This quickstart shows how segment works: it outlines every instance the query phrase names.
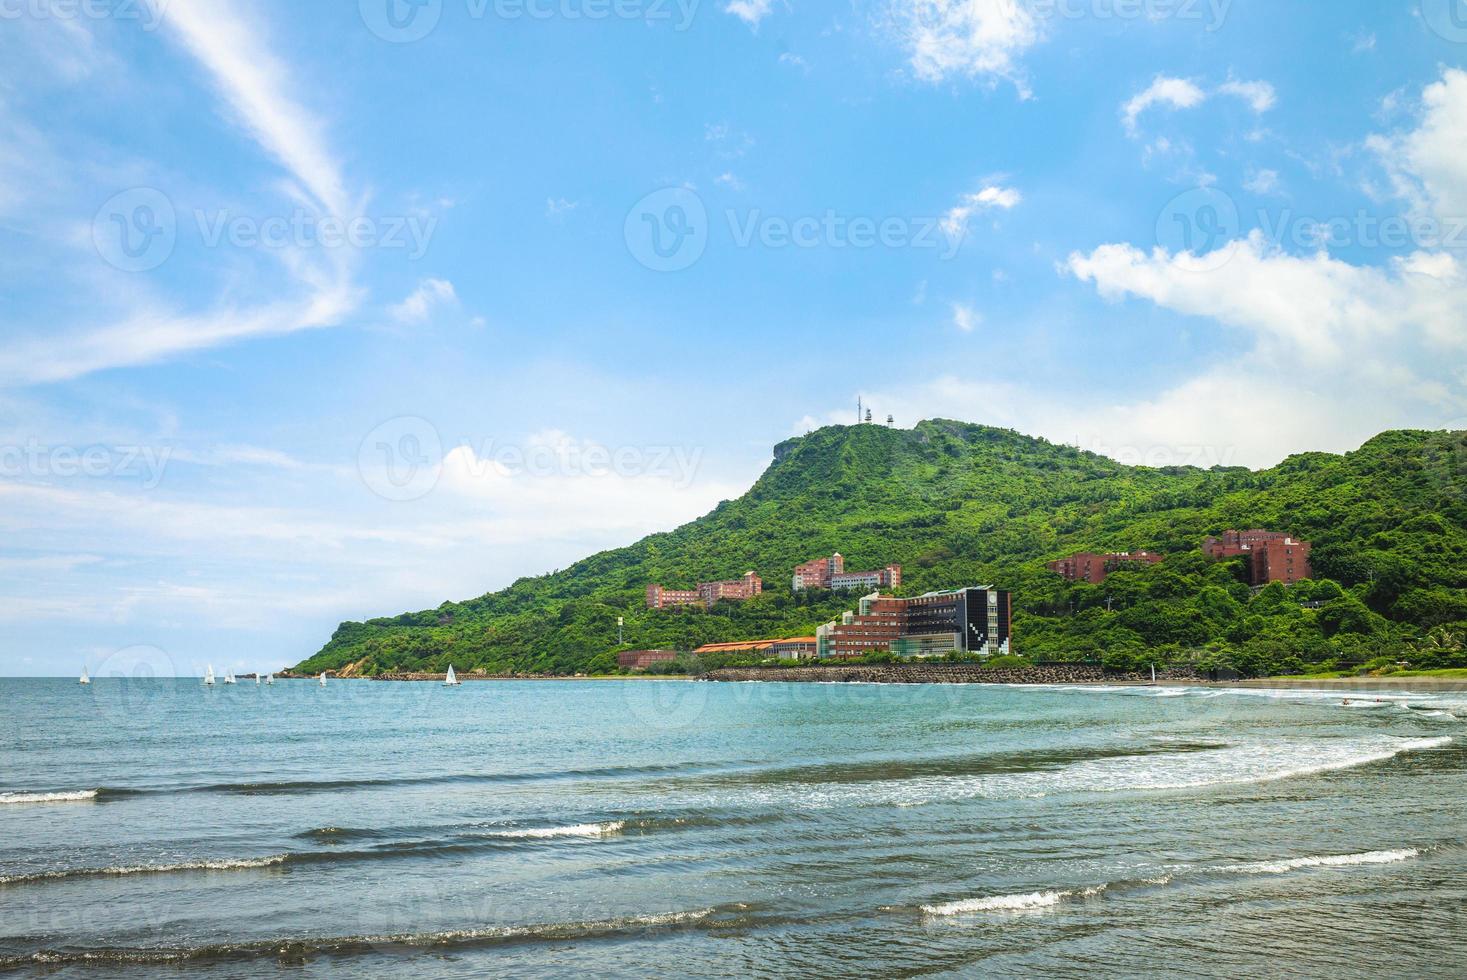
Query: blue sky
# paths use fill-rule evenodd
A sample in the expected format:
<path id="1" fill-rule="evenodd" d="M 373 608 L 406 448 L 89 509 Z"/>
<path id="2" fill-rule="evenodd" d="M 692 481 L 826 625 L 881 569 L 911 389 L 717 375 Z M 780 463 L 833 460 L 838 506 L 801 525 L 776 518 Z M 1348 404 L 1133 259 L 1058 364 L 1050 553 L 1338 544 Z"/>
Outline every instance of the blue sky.
<path id="1" fill-rule="evenodd" d="M 1386 427 L 1466 428 L 1467 4 L 1456 0 L 858 0 L 840 5 L 771 0 L 339 0 L 316 4 L 206 0 L 0 0 L 0 674 L 278 667 L 315 652 L 337 622 L 463 599 L 696 517 L 753 482 L 777 441 L 833 421 L 853 421 L 858 397 L 903 427 L 936 415 L 1009 426 L 1133 462 L 1270 465 L 1295 450 L 1348 450 Z"/>

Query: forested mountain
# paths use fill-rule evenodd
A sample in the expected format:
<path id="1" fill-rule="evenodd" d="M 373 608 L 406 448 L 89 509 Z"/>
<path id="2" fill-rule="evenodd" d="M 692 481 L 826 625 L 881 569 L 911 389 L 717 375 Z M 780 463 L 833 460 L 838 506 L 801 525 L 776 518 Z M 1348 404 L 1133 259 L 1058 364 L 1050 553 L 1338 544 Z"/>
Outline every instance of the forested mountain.
<path id="1" fill-rule="evenodd" d="M 1467 610 L 1467 433 L 1387 431 L 1348 454 L 1303 453 L 1267 470 L 1130 467 L 1098 455 L 982 425 L 936 420 L 906 431 L 871 425 L 829 427 L 776 446 L 773 464 L 747 493 L 689 524 L 478 598 L 391 618 L 344 624 L 300 670 L 443 670 L 451 662 L 461 671 L 564 673 L 613 671 L 617 616 L 625 616 L 628 647 L 689 649 L 711 642 L 807 634 L 854 604 L 855 596 L 790 592 L 789 579 L 796 563 L 840 550 L 853 570 L 899 562 L 905 567 L 902 594 L 992 583 L 1015 592 L 1015 647 L 1035 659 L 1204 660 L 1254 673 L 1299 669 L 1305 664 L 1400 655 L 1444 665 L 1459 657 Z M 1255 527 L 1284 531 L 1313 541 L 1315 582 L 1252 593 L 1243 581 L 1242 561 L 1204 561 L 1199 545 L 1207 534 Z M 712 609 L 647 611 L 643 592 L 648 581 L 681 588 L 750 571 L 766 579 L 765 596 Z M 1067 583 L 1044 567 L 1046 562 L 1075 552 L 1142 550 L 1164 553 L 1163 564 L 1114 573 L 1103 586 Z"/>

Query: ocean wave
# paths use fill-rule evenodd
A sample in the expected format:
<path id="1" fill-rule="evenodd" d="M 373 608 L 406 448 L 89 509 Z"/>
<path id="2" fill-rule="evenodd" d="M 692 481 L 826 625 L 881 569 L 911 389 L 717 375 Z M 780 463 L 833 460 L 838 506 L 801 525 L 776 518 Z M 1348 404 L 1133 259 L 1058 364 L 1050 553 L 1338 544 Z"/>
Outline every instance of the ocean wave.
<path id="1" fill-rule="evenodd" d="M 85 790 L 79 791 L 36 792 L 30 793 L 0 793 L 0 805 L 11 804 L 38 804 L 68 802 L 81 802 L 95 800 L 98 795 L 99 790 Z"/>
<path id="2" fill-rule="evenodd" d="M 316 956 L 337 957 L 367 956 L 429 948 L 443 950 L 604 939 L 614 940 L 641 935 L 688 930 L 748 927 L 755 922 L 748 905 L 737 903 L 731 905 L 585 921 L 385 935 L 298 937 L 190 947 L 108 947 L 45 949 L 21 955 L 0 956 L 0 968 L 17 968 L 21 966 L 87 964 L 154 965 L 213 962 L 245 962 L 268 960 L 279 963 L 300 962 Z"/>
<path id="3" fill-rule="evenodd" d="M 494 831 L 485 836 L 510 839 L 541 839 L 567 837 L 599 838 L 618 835 L 625 829 L 625 821 L 619 820 L 601 823 L 591 823 L 567 826 L 540 828 L 530 828 Z"/>
<path id="4" fill-rule="evenodd" d="M 1298 858 L 1256 862 L 1224 866 L 1220 870 L 1252 874 L 1279 873 L 1308 868 L 1387 864 L 1409 860 L 1420 856 L 1420 851 L 1414 848 L 1396 849 L 1330 856 L 1308 856 Z"/>
<path id="5" fill-rule="evenodd" d="M 204 871 L 226 871 L 256 869 L 283 864 L 290 859 L 290 855 L 282 854 L 259 858 L 225 859 L 212 859 L 160 865 L 144 865 L 112 867 L 93 869 L 74 869 L 6 876 L 0 876 L 0 885 L 9 885 L 68 879 L 110 877 Z"/>
<path id="6" fill-rule="evenodd" d="M 922 913 L 933 916 L 949 916 L 989 912 L 1029 911 L 1056 906 L 1064 899 L 1073 895 L 1072 891 L 1050 891 L 1024 894 L 1016 894 L 960 900 L 936 905 L 922 905 Z"/>
<path id="7" fill-rule="evenodd" d="M 1389 760 L 1404 753 L 1438 748 L 1453 742 L 1453 737 L 1401 738 L 1386 734 L 1339 739 L 1280 738 L 1248 741 L 1209 750 L 1187 749 L 1173 752 L 1140 752 L 1115 758 L 1086 760 L 1056 769 L 974 776 L 927 776 L 867 784 L 831 784 L 810 782 L 785 786 L 743 788 L 737 802 L 779 807 L 795 804 L 808 809 L 866 805 L 911 807 L 973 799 L 1035 799 L 1060 794 L 1196 790 L 1229 785 L 1263 783 L 1312 776 Z"/>

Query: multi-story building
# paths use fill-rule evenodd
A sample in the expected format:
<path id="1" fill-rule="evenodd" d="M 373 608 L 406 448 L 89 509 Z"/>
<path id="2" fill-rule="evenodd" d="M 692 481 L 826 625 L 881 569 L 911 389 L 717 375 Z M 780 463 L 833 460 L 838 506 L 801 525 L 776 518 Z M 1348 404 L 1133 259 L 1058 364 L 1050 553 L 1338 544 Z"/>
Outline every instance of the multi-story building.
<path id="1" fill-rule="evenodd" d="M 617 653 L 618 666 L 625 668 L 641 670 L 657 662 L 669 662 L 677 659 L 677 652 L 668 650 L 640 650 Z"/>
<path id="2" fill-rule="evenodd" d="M 1110 573 L 1131 563 L 1155 564 L 1164 560 L 1162 555 L 1146 551 L 1104 554 L 1081 553 L 1049 563 L 1047 567 L 1070 581 L 1084 581 L 1094 585 L 1102 584 Z"/>
<path id="3" fill-rule="evenodd" d="M 865 589 L 895 589 L 900 587 L 902 571 L 900 564 L 890 564 L 879 570 L 846 572 L 844 566 L 844 557 L 837 553 L 828 558 L 815 559 L 797 566 L 794 573 L 792 583 L 794 592 L 812 588 L 821 588 L 839 591 Z"/>
<path id="4" fill-rule="evenodd" d="M 649 584 L 646 589 L 646 601 L 648 609 L 662 609 L 682 606 L 701 605 L 708 609 L 721 599 L 740 601 L 746 600 L 762 593 L 762 579 L 751 570 L 739 579 L 701 583 L 693 590 L 680 590 L 668 589 L 656 584 Z"/>
<path id="5" fill-rule="evenodd" d="M 1313 578 L 1310 557 L 1312 546 L 1311 542 L 1296 539 L 1285 533 L 1255 529 L 1247 531 L 1228 530 L 1218 537 L 1207 537 L 1202 546 L 1204 554 L 1213 559 L 1222 559 L 1240 556 L 1248 557 L 1247 571 L 1250 584 L 1258 588 L 1276 581 L 1287 585 Z"/>
<path id="6" fill-rule="evenodd" d="M 820 658 L 855 659 L 874 652 L 891 652 L 903 656 L 934 656 L 963 651 L 983 655 L 1009 653 L 1012 635 L 1012 593 L 985 586 L 946 592 L 936 592 L 910 598 L 898 598 L 874 593 L 861 599 L 857 612 L 848 612 L 840 619 L 817 629 L 817 648 Z"/>
<path id="7" fill-rule="evenodd" d="M 647 609 L 659 609 L 702 604 L 702 599 L 698 590 L 680 590 L 666 589 L 656 584 L 648 584 L 646 591 Z"/>

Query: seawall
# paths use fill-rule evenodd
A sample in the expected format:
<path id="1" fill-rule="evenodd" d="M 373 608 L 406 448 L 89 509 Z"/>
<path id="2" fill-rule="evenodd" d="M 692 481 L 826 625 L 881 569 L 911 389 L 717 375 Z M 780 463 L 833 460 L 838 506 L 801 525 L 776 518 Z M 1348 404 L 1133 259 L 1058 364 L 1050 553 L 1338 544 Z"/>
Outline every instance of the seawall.
<path id="1" fill-rule="evenodd" d="M 752 681 L 830 683 L 834 682 L 908 684 L 1023 684 L 1036 685 L 1151 682 L 1151 671 L 1132 673 L 1110 671 L 1097 664 L 1054 664 L 1012 669 L 986 669 L 978 664 L 891 664 L 793 667 L 743 668 L 724 668 L 711 671 L 705 676 L 712 681 Z M 1156 681 L 1206 682 L 1208 678 L 1194 671 L 1170 669 L 1156 673 Z"/>

